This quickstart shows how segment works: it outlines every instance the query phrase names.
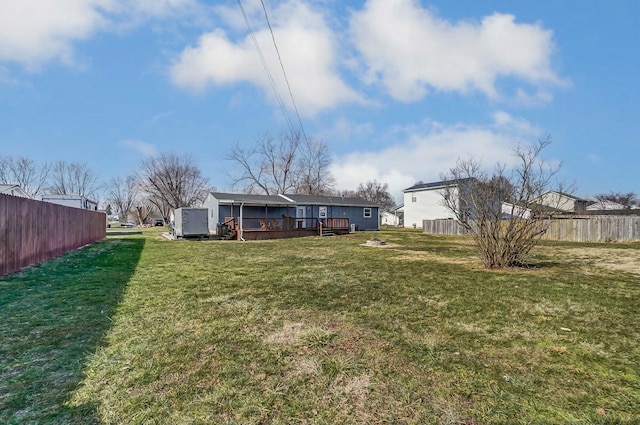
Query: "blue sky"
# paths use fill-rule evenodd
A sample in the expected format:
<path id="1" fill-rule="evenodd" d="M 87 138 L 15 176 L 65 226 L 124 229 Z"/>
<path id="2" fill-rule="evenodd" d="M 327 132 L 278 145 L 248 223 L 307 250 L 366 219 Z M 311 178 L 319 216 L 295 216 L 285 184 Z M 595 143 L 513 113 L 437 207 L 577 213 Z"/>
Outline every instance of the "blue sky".
<path id="1" fill-rule="evenodd" d="M 350 1 L 327 0 L 263 0 L 306 135 L 323 140 L 331 149 L 337 189 L 355 189 L 360 182 L 374 179 L 388 183 L 397 201 L 401 202 L 401 191 L 417 181 L 435 181 L 461 158 L 475 157 L 488 167 L 512 160 L 511 151 L 517 143 L 530 143 L 547 134 L 554 139 L 543 155 L 550 162 L 562 162 L 562 180 L 575 183 L 579 197 L 615 191 L 640 193 L 640 2 L 633 0 L 450 1 L 386 0 Z M 39 162 L 61 160 L 87 162 L 103 180 L 132 174 L 143 157 L 167 151 L 190 154 L 217 190 L 227 190 L 234 165 L 225 158 L 234 144 L 249 146 L 262 135 L 280 136 L 288 128 L 237 1 L 159 0 L 0 0 L 0 145 L 2 154 L 29 157 Z M 297 122 L 259 0 L 241 1 L 272 78 L 293 122 Z"/>

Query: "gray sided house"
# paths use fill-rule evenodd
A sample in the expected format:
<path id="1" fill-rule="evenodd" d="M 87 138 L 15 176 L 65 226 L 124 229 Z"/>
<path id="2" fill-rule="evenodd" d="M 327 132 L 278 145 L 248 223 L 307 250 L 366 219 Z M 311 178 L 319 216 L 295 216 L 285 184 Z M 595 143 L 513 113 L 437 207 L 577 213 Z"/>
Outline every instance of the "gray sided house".
<path id="1" fill-rule="evenodd" d="M 211 233 L 226 239 L 268 239 L 315 235 L 330 232 L 334 234 L 340 234 L 355 230 L 379 230 L 379 207 L 361 198 L 349 198 L 337 196 L 319 196 L 288 194 L 272 195 L 238 194 L 214 192 L 209 194 L 203 206 L 209 213 L 209 229 Z"/>

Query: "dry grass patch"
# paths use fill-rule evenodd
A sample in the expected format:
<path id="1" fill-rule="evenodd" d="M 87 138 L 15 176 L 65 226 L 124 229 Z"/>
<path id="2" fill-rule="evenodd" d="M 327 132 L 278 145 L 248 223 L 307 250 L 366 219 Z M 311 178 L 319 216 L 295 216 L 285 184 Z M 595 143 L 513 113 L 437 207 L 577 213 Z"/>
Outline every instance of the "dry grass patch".
<path id="1" fill-rule="evenodd" d="M 398 250 L 399 254 L 395 257 L 398 261 L 411 262 L 435 262 L 445 264 L 465 265 L 476 268 L 481 268 L 481 262 L 475 258 L 471 257 L 454 257 L 442 255 L 433 252 L 423 251 Z"/>
<path id="2" fill-rule="evenodd" d="M 596 269 L 600 273 L 605 273 L 608 271 L 619 271 L 633 274 L 640 275 L 640 249 L 634 249 L 634 245 L 624 246 L 625 247 L 601 245 L 597 246 L 590 245 L 577 248 L 575 243 L 570 246 L 542 245 L 538 248 L 539 252 L 546 256 L 551 257 L 555 261 L 572 267 L 579 266 L 587 271 Z"/>
<path id="3" fill-rule="evenodd" d="M 588 247 L 590 248 L 572 249 L 567 249 L 562 251 L 560 255 L 568 259 L 567 261 L 577 261 L 587 265 L 591 265 L 600 268 L 604 268 L 609 270 L 620 271 L 635 274 L 640 276 L 640 249 L 626 249 L 598 248 Z"/>

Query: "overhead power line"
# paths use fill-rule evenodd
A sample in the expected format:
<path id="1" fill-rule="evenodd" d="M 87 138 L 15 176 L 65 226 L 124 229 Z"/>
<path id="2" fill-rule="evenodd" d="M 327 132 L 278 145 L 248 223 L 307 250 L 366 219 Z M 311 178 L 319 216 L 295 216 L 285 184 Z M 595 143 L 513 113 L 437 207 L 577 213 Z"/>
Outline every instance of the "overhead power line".
<path id="1" fill-rule="evenodd" d="M 295 127 L 289 116 L 286 106 L 280 95 L 273 77 L 270 71 L 266 60 L 249 21 L 241 0 L 237 0 L 239 6 L 255 47 L 260 59 L 277 102 L 283 114 L 285 120 L 291 132 L 295 132 Z"/>
<path id="2" fill-rule="evenodd" d="M 260 0 L 268 27 L 269 29 L 274 46 L 283 74 L 290 96 L 294 110 L 296 114 L 301 131 L 304 137 L 305 141 L 308 141 L 307 137 L 294 97 L 283 63 L 280 53 L 268 15 L 265 5 L 263 0 Z"/>
<path id="3" fill-rule="evenodd" d="M 283 114 L 285 120 L 291 132 L 295 133 L 295 127 L 289 115 L 288 110 L 279 92 L 273 76 L 270 71 L 266 60 L 249 21 L 241 0 L 237 0 L 246 24 L 265 71 L 275 97 Z M 271 35 L 272 40 L 288 91 L 291 99 L 292 105 L 296 115 L 300 130 L 305 140 L 308 141 L 307 135 L 302 122 L 293 93 L 283 62 L 275 37 L 264 1 L 260 0 L 265 18 Z"/>

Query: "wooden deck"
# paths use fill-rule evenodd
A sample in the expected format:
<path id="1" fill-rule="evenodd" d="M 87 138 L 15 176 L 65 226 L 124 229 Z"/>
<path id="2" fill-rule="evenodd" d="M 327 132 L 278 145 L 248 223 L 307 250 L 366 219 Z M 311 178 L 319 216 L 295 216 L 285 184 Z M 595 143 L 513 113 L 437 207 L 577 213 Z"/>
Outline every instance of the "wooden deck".
<path id="1" fill-rule="evenodd" d="M 226 217 L 224 223 L 218 226 L 218 236 L 222 239 L 238 239 L 241 232 L 243 240 L 258 240 L 288 238 L 318 235 L 337 234 L 345 234 L 349 233 L 349 219 L 345 218 L 326 218 L 322 219 L 285 217 L 279 218 L 243 218 L 241 227 L 239 222 L 240 218 Z"/>

